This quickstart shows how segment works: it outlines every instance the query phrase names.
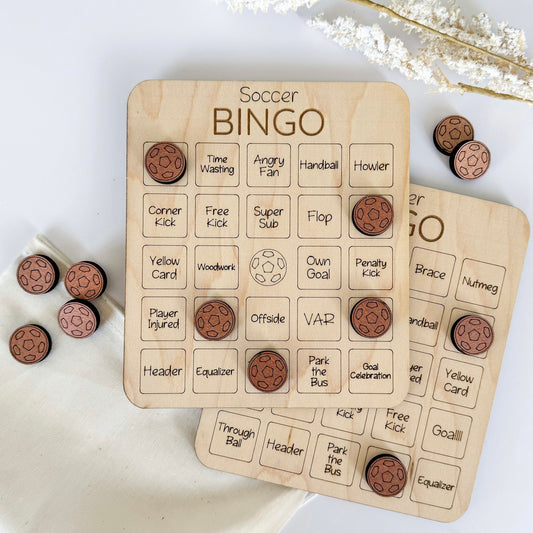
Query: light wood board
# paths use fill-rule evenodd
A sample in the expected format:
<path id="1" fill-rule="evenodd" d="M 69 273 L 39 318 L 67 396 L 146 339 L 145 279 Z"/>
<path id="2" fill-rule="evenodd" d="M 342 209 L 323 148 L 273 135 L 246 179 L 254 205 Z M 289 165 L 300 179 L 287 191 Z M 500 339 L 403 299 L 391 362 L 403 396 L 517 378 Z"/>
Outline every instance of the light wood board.
<path id="1" fill-rule="evenodd" d="M 196 450 L 199 459 L 209 467 L 395 511 L 446 522 L 455 520 L 465 512 L 469 504 L 501 365 L 529 235 L 529 225 L 523 213 L 515 208 L 411 184 L 410 333 L 411 358 L 409 395 L 401 405 L 387 409 L 335 408 L 323 409 L 204 410 L 197 433 Z M 370 459 L 382 453 L 391 453 L 399 458 L 409 471 L 407 485 L 398 496 L 385 498 L 371 492 L 364 478 L 364 471 Z M 485 316 L 494 328 L 494 342 L 488 351 L 478 356 L 465 355 L 456 350 L 450 340 L 450 328 L 458 318 L 468 314 Z M 519 354 L 507 354 L 511 360 Z"/>
<path id="2" fill-rule="evenodd" d="M 408 180 L 409 106 L 404 91 L 390 83 L 343 83 L 147 81 L 133 89 L 128 105 L 127 213 L 127 248 L 124 387 L 129 398 L 140 407 L 326 407 L 345 404 L 377 407 L 401 403 L 408 391 Z M 392 308 L 393 324 L 387 333 L 374 341 L 359 337 L 350 325 L 349 314 L 355 302 L 366 296 L 380 297 Z M 172 185 L 157 184 L 144 169 L 144 154 L 154 143 L 165 141 L 176 143 L 187 157 L 186 175 Z M 394 224 L 383 234 L 372 238 L 358 232 L 350 218 L 355 201 L 368 194 L 383 194 L 393 203 Z M 274 393 L 256 391 L 246 377 L 247 361 L 260 350 L 275 350 L 287 360 L 290 374 L 285 385 Z M 194 329 L 194 313 L 201 303 L 210 299 L 225 300 L 234 310 L 238 323 L 230 336 L 220 341 L 204 340 Z M 370 362 L 379 366 L 380 380 L 362 379 L 363 367 Z M 256 274 L 264 266 L 263 284 Z M 272 252 L 276 260 L 272 273 Z"/>

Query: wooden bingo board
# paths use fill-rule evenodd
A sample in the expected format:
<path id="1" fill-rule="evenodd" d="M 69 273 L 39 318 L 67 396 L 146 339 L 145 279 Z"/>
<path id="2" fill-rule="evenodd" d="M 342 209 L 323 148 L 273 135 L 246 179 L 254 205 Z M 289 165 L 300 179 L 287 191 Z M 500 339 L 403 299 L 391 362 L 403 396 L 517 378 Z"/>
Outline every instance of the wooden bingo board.
<path id="1" fill-rule="evenodd" d="M 409 106 L 404 91 L 390 83 L 214 82 L 174 81 L 147 81 L 135 87 L 128 102 L 127 252 L 124 387 L 130 399 L 141 407 L 322 407 L 347 404 L 377 407 L 401 403 L 408 390 L 408 176 Z M 368 339 L 358 335 L 350 324 L 350 310 L 364 297 L 377 297 L 392 309 L 392 325 L 380 338 Z M 367 195 L 379 195 L 389 200 L 394 212 L 393 224 L 380 235 L 368 236 L 358 231 L 351 218 L 354 205 Z M 287 380 L 276 392 L 265 393 L 252 385 L 247 370 L 249 361 L 258 351 L 275 351 L 285 360 Z M 195 314 L 209 300 L 223 301 L 234 313 L 235 327 L 225 339 L 205 340 L 196 329 Z M 175 184 L 161 184 L 152 178 L 145 158 L 166 169 L 172 158 L 154 159 L 154 145 L 163 142 L 179 147 L 186 161 L 185 173 Z M 208 317 L 201 324 L 217 326 Z"/>
<path id="2" fill-rule="evenodd" d="M 529 235 L 529 225 L 523 213 L 515 208 L 411 184 L 410 329 L 410 391 L 405 401 L 395 407 L 379 409 L 347 408 L 308 409 L 204 410 L 197 433 L 196 452 L 201 461 L 210 467 L 331 496 L 445 522 L 453 521 L 465 512 L 469 504 L 502 360 Z M 465 355 L 456 349 L 450 340 L 450 329 L 458 318 L 470 314 L 482 315 L 493 325 L 494 341 L 488 351 L 478 356 Z M 407 469 L 407 484 L 397 496 L 383 497 L 371 491 L 364 474 L 369 461 L 383 453 L 397 456 Z"/>

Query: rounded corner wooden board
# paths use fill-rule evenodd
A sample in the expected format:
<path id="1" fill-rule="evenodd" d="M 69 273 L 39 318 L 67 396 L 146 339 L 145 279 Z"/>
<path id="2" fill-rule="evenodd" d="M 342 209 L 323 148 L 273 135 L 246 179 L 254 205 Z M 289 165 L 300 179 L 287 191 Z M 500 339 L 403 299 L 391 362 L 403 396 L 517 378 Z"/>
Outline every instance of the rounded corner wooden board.
<path id="1" fill-rule="evenodd" d="M 342 404 L 378 407 L 400 403 L 408 392 L 408 195 L 409 107 L 404 91 L 390 83 L 146 81 L 135 87 L 128 100 L 127 242 L 124 388 L 131 401 L 140 407 L 325 407 Z M 392 327 L 378 339 L 360 337 L 350 325 L 350 312 L 355 303 L 368 296 L 381 298 L 392 310 Z M 288 378 L 282 387 L 268 394 L 254 388 L 247 376 L 248 361 L 260 350 L 276 351 L 287 361 Z M 366 195 L 382 195 L 393 205 L 394 223 L 380 235 L 368 236 L 358 231 L 350 218 L 355 204 Z M 236 326 L 222 341 L 205 340 L 195 329 L 195 311 L 211 299 L 222 300 L 234 310 Z M 168 141 L 181 150 L 186 160 L 185 174 L 173 184 L 161 184 L 153 179 L 144 164 L 146 153 L 164 170 L 173 160 L 165 155 L 160 159 L 154 144 Z"/>
<path id="2" fill-rule="evenodd" d="M 405 401 L 397 406 L 381 409 L 360 408 L 204 410 L 197 433 L 196 452 L 201 461 L 209 467 L 399 512 L 445 522 L 457 519 L 468 509 L 498 379 L 529 236 L 529 224 L 524 214 L 516 208 L 411 184 L 410 189 L 410 389 Z M 386 453 L 393 454 L 402 461 L 408 472 L 407 485 L 398 496 L 386 498 L 372 493 L 364 478 L 365 465 L 374 457 Z M 457 319 L 470 314 L 480 315 L 490 322 L 494 331 L 494 342 L 486 352 L 473 357 L 459 352 L 451 342 L 450 329 Z M 508 358 L 516 359 L 522 354 L 508 354 Z"/>

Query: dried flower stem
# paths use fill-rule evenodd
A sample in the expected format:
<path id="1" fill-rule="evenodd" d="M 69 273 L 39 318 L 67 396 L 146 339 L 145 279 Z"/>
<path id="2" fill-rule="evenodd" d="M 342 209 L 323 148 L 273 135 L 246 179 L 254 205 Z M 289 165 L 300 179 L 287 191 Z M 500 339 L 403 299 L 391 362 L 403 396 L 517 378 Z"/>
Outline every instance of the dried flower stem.
<path id="1" fill-rule="evenodd" d="M 508 94 L 496 92 L 486 88 L 465 84 L 460 82 L 456 85 L 461 89 L 461 91 L 473 93 L 480 94 L 493 97 L 504 100 L 510 100 L 524 102 L 529 104 L 533 104 L 533 100 L 526 99 L 516 96 Z"/>
<path id="2" fill-rule="evenodd" d="M 364 6 L 398 19 L 407 24 L 418 27 L 424 30 L 439 36 L 458 45 L 468 48 L 475 52 L 487 55 L 498 61 L 503 62 L 531 75 L 533 75 L 533 69 L 482 48 L 460 40 L 448 34 L 439 31 L 435 29 L 403 16 L 391 9 L 387 7 L 370 0 L 347 0 L 350 2 Z M 522 101 L 528 101 L 518 98 L 514 98 L 509 95 L 509 99 L 516 99 Z M 493 92 L 487 90 L 487 94 Z M 494 92 L 494 96 L 500 94 Z"/>
<path id="3" fill-rule="evenodd" d="M 449 7 L 445 6 L 443 0 L 389 0 L 387 7 L 384 0 L 347 0 L 351 3 L 372 9 L 395 23 L 400 22 L 408 32 L 414 31 L 424 46 L 415 53 L 411 52 L 408 46 L 401 38 L 387 35 L 379 24 L 366 25 L 349 16 L 339 16 L 330 22 L 320 14 L 307 21 L 310 26 L 320 30 L 329 38 L 345 48 L 360 51 L 369 61 L 398 71 L 409 79 L 421 81 L 428 85 L 437 87 L 437 92 L 474 93 L 501 99 L 524 102 L 533 106 L 533 63 L 525 56 L 526 40 L 523 30 L 512 27 L 506 22 L 495 23 L 486 13 L 480 13 L 465 20 L 454 0 L 447 0 Z M 285 13 L 303 6 L 309 7 L 320 0 L 223 0 L 233 10 L 249 9 L 267 11 L 270 6 L 278 13 Z M 469 83 L 451 82 L 439 67 L 440 62 L 454 73 L 468 79 Z"/>

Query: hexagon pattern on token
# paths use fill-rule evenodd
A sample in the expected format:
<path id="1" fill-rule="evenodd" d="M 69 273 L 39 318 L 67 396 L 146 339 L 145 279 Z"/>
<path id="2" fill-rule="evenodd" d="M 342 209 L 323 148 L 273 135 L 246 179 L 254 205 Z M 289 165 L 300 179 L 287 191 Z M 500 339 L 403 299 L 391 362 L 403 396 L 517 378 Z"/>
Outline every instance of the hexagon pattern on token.
<path id="1" fill-rule="evenodd" d="M 288 367 L 284 358 L 279 354 L 273 351 L 261 351 L 252 357 L 248 365 L 248 379 L 256 389 L 265 392 L 274 392 L 283 386 L 288 376 Z"/>
<path id="2" fill-rule="evenodd" d="M 152 178 L 157 182 L 167 184 L 172 183 L 181 178 L 185 170 L 186 163 L 184 154 L 175 144 L 167 142 L 162 142 L 154 145 L 148 149 L 145 158 L 145 165 L 146 169 Z"/>
<path id="3" fill-rule="evenodd" d="M 376 338 L 381 336 L 388 331 L 392 323 L 392 313 L 388 305 L 383 301 L 377 298 L 369 297 L 357 302 L 352 309 L 351 316 L 351 323 L 355 331 L 360 335 L 367 338 Z"/>
<path id="4" fill-rule="evenodd" d="M 369 462 L 366 471 L 366 479 L 368 484 L 375 493 L 381 496 L 394 496 L 400 493 L 406 485 L 407 479 L 407 472 L 401 461 L 392 455 L 382 455 L 376 457 Z"/>
<path id="5" fill-rule="evenodd" d="M 467 315 L 458 320 L 453 327 L 452 338 L 455 345 L 462 353 L 469 355 L 478 355 L 487 351 L 490 347 L 493 341 L 494 337 L 493 329 L 489 322 L 480 316 L 472 315 Z"/>
<path id="6" fill-rule="evenodd" d="M 453 172 L 462 179 L 467 180 L 474 180 L 480 178 L 489 168 L 491 158 L 489 150 L 483 143 L 476 141 L 469 141 L 458 146 L 455 152 L 450 159 L 450 165 Z"/>
<path id="7" fill-rule="evenodd" d="M 457 115 L 453 115 L 443 118 L 437 125 L 434 131 L 434 141 L 438 149 L 446 155 L 450 155 L 457 146 L 463 142 L 473 140 L 474 136 L 474 132 L 472 124 L 464 117 Z"/>
<path id="8" fill-rule="evenodd" d="M 202 304 L 196 312 L 195 317 L 195 326 L 199 334 L 203 337 L 209 340 L 220 340 L 225 338 L 233 331 L 235 324 L 235 315 L 231 307 L 225 302 L 216 300 L 212 300 Z"/>
<path id="9" fill-rule="evenodd" d="M 354 207 L 352 213 L 352 219 L 356 228 L 364 234 L 371 236 L 379 235 L 385 232 L 390 226 L 393 220 L 393 209 L 391 204 L 385 197 L 378 195 L 367 195 L 359 200 Z"/>
<path id="10" fill-rule="evenodd" d="M 280 283 L 284 278 L 287 272 L 287 262 L 281 253 L 273 249 L 263 249 L 254 254 L 250 262 L 250 272 L 253 279 L 262 286 L 271 286 Z"/>
<path id="11" fill-rule="evenodd" d="M 15 330 L 11 336 L 9 342 L 10 352 L 16 360 L 24 364 L 34 364 L 43 360 L 49 353 L 51 346 L 50 337 L 44 328 L 33 324 L 29 324 L 20 327 Z"/>
<path id="12" fill-rule="evenodd" d="M 101 268 L 94 264 L 86 261 L 82 261 L 71 266 L 65 274 L 65 287 L 68 293 L 75 298 L 86 300 L 92 300 L 98 297 L 104 292 L 106 284 L 105 274 Z"/>
<path id="13" fill-rule="evenodd" d="M 48 257 L 40 255 L 32 255 L 23 259 L 20 263 L 17 269 L 17 279 L 20 286 L 27 292 L 31 294 L 43 294 L 50 291 L 56 285 L 58 277 L 58 269 L 54 262 Z"/>
<path id="14" fill-rule="evenodd" d="M 88 302 L 72 300 L 63 305 L 60 309 L 58 315 L 58 322 L 61 329 L 68 335 L 75 338 L 84 338 L 88 337 L 94 333 L 98 327 L 99 319 L 98 311 Z"/>

